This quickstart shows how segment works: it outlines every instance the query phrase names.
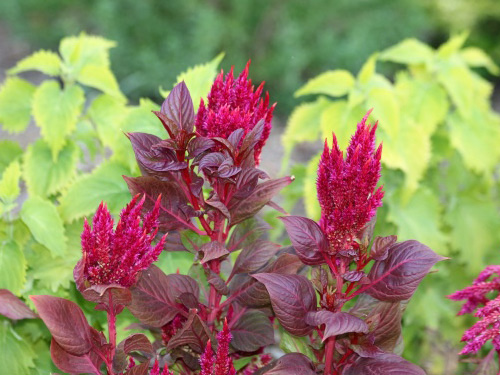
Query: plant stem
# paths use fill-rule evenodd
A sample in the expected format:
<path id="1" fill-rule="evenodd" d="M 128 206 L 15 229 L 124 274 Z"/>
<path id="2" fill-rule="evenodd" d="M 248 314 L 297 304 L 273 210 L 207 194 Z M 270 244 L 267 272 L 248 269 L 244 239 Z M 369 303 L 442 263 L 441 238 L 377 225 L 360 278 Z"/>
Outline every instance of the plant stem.
<path id="1" fill-rule="evenodd" d="M 334 352 L 335 344 L 335 336 L 327 338 L 327 341 L 325 349 L 325 364 L 324 375 L 331 375 L 332 373 L 332 368 Z"/>
<path id="2" fill-rule="evenodd" d="M 116 342 L 116 315 L 114 309 L 112 294 L 109 290 L 107 295 L 109 296 L 108 300 L 109 306 L 107 310 L 108 326 L 109 337 L 110 349 L 108 357 L 108 361 L 106 364 L 108 371 L 109 375 L 114 375 L 113 366 L 113 359 L 115 354 Z"/>

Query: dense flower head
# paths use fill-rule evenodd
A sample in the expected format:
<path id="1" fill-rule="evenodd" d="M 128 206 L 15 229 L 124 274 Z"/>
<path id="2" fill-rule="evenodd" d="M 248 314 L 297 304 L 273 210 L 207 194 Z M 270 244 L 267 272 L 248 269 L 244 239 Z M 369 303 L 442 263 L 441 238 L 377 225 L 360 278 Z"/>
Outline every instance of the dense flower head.
<path id="1" fill-rule="evenodd" d="M 136 281 L 139 271 L 146 269 L 157 259 L 163 248 L 166 238 L 166 234 L 153 248 L 152 243 L 158 231 L 158 222 L 160 203 L 160 197 L 157 201 L 153 210 L 142 217 L 141 212 L 145 197 L 140 198 L 137 194 L 122 211 L 120 215 L 120 219 L 114 231 L 114 221 L 105 203 L 101 203 L 93 218 L 92 229 L 85 218 L 81 241 L 83 256 L 83 274 L 86 281 L 91 285 L 105 285 L 116 284 L 126 287 L 132 286 Z"/>
<path id="2" fill-rule="evenodd" d="M 149 375 L 173 375 L 173 372 L 169 371 L 167 366 L 166 365 L 160 373 L 160 368 L 158 360 L 159 359 L 155 359 L 155 361 L 153 367 L 150 372 Z"/>
<path id="3" fill-rule="evenodd" d="M 353 242 L 366 225 L 376 213 L 376 209 L 382 205 L 383 192 L 381 186 L 375 191 L 380 175 L 381 166 L 380 162 L 382 146 L 376 148 L 375 135 L 377 124 L 372 127 L 366 124 L 369 111 L 358 125 L 355 133 L 351 140 L 347 150 L 345 160 L 334 133 L 331 151 L 326 141 L 319 165 L 317 183 L 317 191 L 321 212 L 320 225 L 327 236 L 330 244 L 330 251 L 334 253 L 353 248 Z"/>
<path id="4" fill-rule="evenodd" d="M 217 338 L 218 344 L 216 356 L 213 353 L 210 340 L 208 342 L 205 350 L 200 359 L 201 370 L 200 375 L 235 375 L 236 373 L 233 362 L 229 354 L 229 346 L 232 336 L 230 332 L 226 320 L 222 331 L 218 333 Z"/>
<path id="5" fill-rule="evenodd" d="M 459 315 L 471 313 L 478 308 L 474 316 L 482 318 L 463 334 L 462 340 L 467 342 L 460 354 L 466 354 L 477 353 L 486 342 L 491 339 L 494 347 L 497 351 L 500 350 L 500 297 L 498 294 L 500 291 L 500 266 L 495 265 L 487 267 L 481 272 L 472 285 L 454 293 L 447 297 L 453 300 L 464 300 L 466 301 L 459 313 Z M 492 293 L 497 293 L 497 297 L 493 299 L 488 297 Z"/>
<path id="6" fill-rule="evenodd" d="M 269 95 L 267 91 L 262 99 L 264 81 L 255 89 L 250 78 L 248 80 L 249 61 L 239 77 L 234 79 L 233 66 L 224 79 L 223 71 L 218 75 L 209 93 L 207 105 L 201 100 L 196 119 L 196 129 L 199 134 L 206 137 L 217 137 L 228 138 L 233 131 L 242 128 L 246 134 L 253 129 L 260 120 L 264 120 L 264 129 L 260 140 L 254 148 L 254 156 L 257 164 L 262 149 L 271 131 L 271 123 L 275 104 L 269 106 Z"/>

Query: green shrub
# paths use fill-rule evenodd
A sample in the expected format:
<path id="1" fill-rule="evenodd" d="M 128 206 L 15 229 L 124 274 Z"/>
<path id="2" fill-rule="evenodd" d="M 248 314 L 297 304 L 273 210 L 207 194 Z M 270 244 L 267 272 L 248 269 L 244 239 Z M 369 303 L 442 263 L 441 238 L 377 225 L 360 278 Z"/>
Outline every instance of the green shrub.
<path id="1" fill-rule="evenodd" d="M 486 69 L 493 74 L 499 74 L 499 69 L 483 51 L 474 47 L 462 47 L 468 35 L 464 33 L 452 38 L 436 50 L 415 39 L 408 39 L 382 52 L 371 56 L 356 77 L 343 70 L 331 70 L 314 77 L 296 92 L 296 96 L 317 95 L 315 100 L 301 104 L 291 114 L 283 139 L 287 162 L 293 149 L 298 143 L 328 138 L 335 132 L 341 148 L 345 147 L 356 123 L 369 109 L 374 108 L 370 118 L 379 121 L 378 141 L 383 142 L 383 163 L 386 194 L 383 209 L 379 210 L 376 232 L 381 235 L 396 232 L 401 240 L 419 238 L 440 254 L 454 259 L 438 266 L 440 271 L 430 284 L 425 283 L 412 302 L 412 307 L 405 319 L 406 356 L 427 367 L 430 373 L 445 374 L 446 355 L 453 355 L 463 329 L 457 329 L 457 324 L 464 324 L 463 320 L 452 318 L 457 309 L 444 299 L 446 295 L 470 282 L 484 266 L 500 261 L 500 254 L 498 250 L 500 219 L 499 211 L 498 180 L 495 176 L 500 160 L 500 116 L 491 109 L 492 85 L 475 72 L 475 68 Z M 315 181 L 319 154 L 305 166 L 296 166 L 298 176 L 304 176 L 298 185 L 302 185 L 306 209 L 310 217 L 320 217 L 315 194 Z M 377 72 L 376 65 L 380 61 L 400 64 L 393 82 Z M 442 336 L 436 338 L 438 328 Z"/>

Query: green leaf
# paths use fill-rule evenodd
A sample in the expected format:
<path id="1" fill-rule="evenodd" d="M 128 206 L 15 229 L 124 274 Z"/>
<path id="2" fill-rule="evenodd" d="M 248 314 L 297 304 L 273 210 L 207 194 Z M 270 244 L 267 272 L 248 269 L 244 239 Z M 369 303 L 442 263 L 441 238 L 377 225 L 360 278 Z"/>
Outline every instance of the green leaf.
<path id="1" fill-rule="evenodd" d="M 118 213 L 130 200 L 130 194 L 126 184 L 123 180 L 122 175 L 129 175 L 131 171 L 115 161 L 107 161 L 90 173 L 79 178 L 62 196 L 60 200 L 60 209 L 61 215 L 66 222 L 70 222 L 78 218 L 94 213 L 101 201 L 106 202 L 109 208 L 112 213 Z"/>
<path id="2" fill-rule="evenodd" d="M 10 163 L 22 155 L 23 151 L 19 144 L 17 142 L 9 140 L 0 140 L 0 150 L 3 150 L 0 153 L 0 176 Z"/>
<path id="3" fill-rule="evenodd" d="M 316 359 L 315 355 L 307 341 L 305 337 L 294 336 L 290 334 L 280 326 L 280 334 L 281 338 L 279 347 L 286 353 L 301 353 L 305 355 L 313 361 L 317 360 Z"/>
<path id="4" fill-rule="evenodd" d="M 52 151 L 52 157 L 55 159 L 66 142 L 67 137 L 75 130 L 78 118 L 81 113 L 85 99 L 83 90 L 80 87 L 73 85 L 61 90 L 57 81 L 49 80 L 41 84 L 35 93 L 33 103 L 33 113 L 38 126 L 40 127 L 42 136 L 49 145 Z"/>
<path id="5" fill-rule="evenodd" d="M 405 64 L 419 64 L 426 63 L 432 60 L 434 53 L 432 48 L 416 39 L 409 38 L 382 52 L 379 57 L 382 60 Z"/>
<path id="6" fill-rule="evenodd" d="M 297 143 L 309 141 L 315 141 L 318 137 L 320 133 L 320 128 L 322 112 L 327 108 L 330 103 L 330 101 L 320 96 L 316 101 L 308 103 L 304 103 L 295 108 L 289 119 L 284 133 L 282 137 L 282 142 L 285 149 L 285 154 L 283 162 L 285 166 L 288 162 L 292 149 Z"/>
<path id="7" fill-rule="evenodd" d="M 370 117 L 376 119 L 379 123 L 379 128 L 384 130 L 390 137 L 398 137 L 400 126 L 400 107 L 396 95 L 395 90 L 383 88 L 372 88 L 368 94 L 368 99 L 367 104 L 368 108 L 373 108 L 373 111 Z"/>
<path id="8" fill-rule="evenodd" d="M 30 375 L 30 368 L 34 368 L 34 360 L 36 355 L 32 348 L 27 341 L 17 334 L 7 320 L 3 319 L 0 319 L 0 346 L 2 349 L 0 352 L 0 360 L 2 364 L 2 372 L 5 374 L 26 375 Z"/>
<path id="9" fill-rule="evenodd" d="M 8 70 L 8 74 L 16 74 L 27 71 L 32 70 L 37 70 L 45 74 L 52 76 L 56 76 L 60 75 L 61 71 L 61 61 L 59 57 L 56 53 L 49 51 L 44 50 L 40 50 L 19 61 L 16 66 Z"/>
<path id="10" fill-rule="evenodd" d="M 470 169 L 492 177 L 492 173 L 494 169 L 500 161 L 500 130 L 500 117 L 493 113 L 485 113 L 474 107 L 474 113 L 466 119 L 456 112 L 452 113 L 447 119 L 449 132 L 452 145 L 458 150 L 462 157 L 466 166 Z"/>
<path id="11" fill-rule="evenodd" d="M 117 81 L 113 73 L 110 68 L 106 66 L 92 65 L 85 65 L 77 76 L 77 81 L 86 86 L 92 87 L 123 101 L 127 100 L 121 92 Z"/>
<path id="12" fill-rule="evenodd" d="M 296 91 L 294 96 L 297 97 L 304 95 L 315 94 L 323 94 L 335 97 L 346 95 L 355 83 L 355 79 L 349 71 L 343 70 L 337 70 L 333 71 L 327 71 L 309 80 L 306 84 Z"/>
<path id="13" fill-rule="evenodd" d="M 465 116 L 469 115 L 472 109 L 475 100 L 474 85 L 474 81 L 471 70 L 463 66 L 452 66 L 441 70 L 438 74 L 437 79 L 443 85 L 455 106 L 457 107 L 458 111 Z"/>
<path id="14" fill-rule="evenodd" d="M 387 219 L 398 227 L 397 233 L 399 242 L 412 239 L 416 239 L 420 242 L 428 246 L 437 253 L 442 255 L 446 255 L 448 251 L 447 242 L 447 238 L 441 230 L 441 205 L 438 199 L 429 189 L 422 187 L 411 197 L 407 203 L 402 201 L 401 191 L 386 195 L 385 201 L 389 206 L 389 211 Z"/>
<path id="15" fill-rule="evenodd" d="M 373 77 L 375 73 L 376 68 L 376 64 L 378 56 L 378 53 L 373 53 L 368 59 L 365 63 L 360 70 L 358 74 L 357 79 L 361 85 L 365 85 L 369 83 L 369 82 Z"/>
<path id="16" fill-rule="evenodd" d="M 474 274 L 478 273 L 483 269 L 485 265 L 490 264 L 489 256 L 490 252 L 496 251 L 500 237 L 497 230 L 500 226 L 500 218 L 496 207 L 492 203 L 491 197 L 484 197 L 470 194 L 462 195 L 456 198 L 444 217 L 451 230 L 451 244 L 453 248 L 459 250 L 458 259 L 467 264 L 468 271 Z"/>
<path id="17" fill-rule="evenodd" d="M 440 46 L 437 51 L 439 57 L 446 59 L 450 57 L 454 54 L 458 52 L 465 42 L 469 35 L 469 31 L 465 31 L 451 37 L 448 41 Z"/>
<path id="18" fill-rule="evenodd" d="M 30 195 L 36 195 L 42 197 L 47 197 L 60 191 L 68 184 L 75 175 L 79 154 L 79 150 L 73 142 L 68 142 L 62 149 L 55 160 L 53 159 L 50 147 L 43 139 L 40 139 L 28 147 L 24 156 L 23 175 Z"/>
<path id="19" fill-rule="evenodd" d="M 205 99 L 207 96 L 213 83 L 215 77 L 217 73 L 217 68 L 224 57 L 224 53 L 219 53 L 214 59 L 207 63 L 195 66 L 180 74 L 177 78 L 177 83 L 184 81 L 188 87 L 192 100 L 193 100 L 194 110 L 197 111 L 201 98 Z M 160 87 L 160 92 L 163 97 L 168 96 L 169 92 L 164 90 Z"/>
<path id="20" fill-rule="evenodd" d="M 8 132 L 15 133 L 23 132 L 28 125 L 31 118 L 31 104 L 35 88 L 31 83 L 17 77 L 8 77 L 0 89 L 0 124 L 2 124 L 2 128 Z"/>
<path id="21" fill-rule="evenodd" d="M 316 182 L 317 178 L 317 172 L 321 154 L 320 152 L 318 155 L 311 159 L 307 166 L 306 177 L 304 183 L 304 203 L 306 211 L 308 217 L 314 220 L 319 220 L 321 211 L 317 198 Z"/>
<path id="22" fill-rule="evenodd" d="M 20 166 L 17 160 L 11 163 L 6 169 L 1 176 L 0 183 L 0 199 L 4 202 L 12 202 L 18 197 L 20 193 L 19 182 L 21 174 Z"/>
<path id="23" fill-rule="evenodd" d="M 38 242 L 47 247 L 54 256 L 63 256 L 66 252 L 66 240 L 63 224 L 55 206 L 49 201 L 35 196 L 31 196 L 24 203 L 20 213 L 21 218 L 28 227 L 36 240 Z"/>
<path id="24" fill-rule="evenodd" d="M 178 270 L 182 274 L 187 274 L 194 261 L 194 255 L 188 252 L 171 252 L 163 251 L 160 255 L 157 262 L 155 263 L 164 273 L 169 274 L 177 273 Z"/>
<path id="25" fill-rule="evenodd" d="M 0 289 L 8 289 L 13 293 L 17 295 L 19 294 L 24 285 L 26 277 L 26 261 L 23 253 L 16 242 L 12 241 L 0 243 Z"/>
<path id="26" fill-rule="evenodd" d="M 500 69 L 496 63 L 481 49 L 476 47 L 468 47 L 461 50 L 460 54 L 466 63 L 468 65 L 472 67 L 483 67 L 487 69 L 491 74 L 495 75 L 499 75 Z"/>

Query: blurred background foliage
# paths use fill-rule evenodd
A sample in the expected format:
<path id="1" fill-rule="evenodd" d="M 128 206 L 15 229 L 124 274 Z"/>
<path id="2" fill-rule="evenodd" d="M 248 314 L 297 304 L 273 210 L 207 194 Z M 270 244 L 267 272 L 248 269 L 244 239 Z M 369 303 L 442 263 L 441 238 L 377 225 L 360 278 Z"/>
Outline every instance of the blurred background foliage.
<path id="1" fill-rule="evenodd" d="M 397 1 L 375 0 L 309 0 L 264 0 L 244 1 L 222 0 L 147 0 L 143 1 L 127 0 L 116 1 L 112 0 L 1 0 L 0 5 L 0 19 L 7 24 L 14 37 L 27 42 L 34 48 L 56 49 L 59 40 L 68 35 L 75 35 L 82 31 L 103 36 L 117 42 L 120 47 L 111 50 L 111 60 L 122 90 L 127 97 L 135 99 L 145 96 L 160 99 L 156 88 L 160 83 L 174 82 L 176 75 L 187 67 L 207 61 L 223 51 L 227 54 L 221 66 L 225 69 L 234 64 L 239 70 L 250 57 L 253 61 L 252 76 L 255 81 L 266 81 L 272 98 L 278 102 L 277 113 L 285 116 L 294 105 L 293 92 L 309 78 L 331 67 L 346 69 L 352 72 L 358 71 L 364 61 L 375 51 L 386 48 L 407 37 L 416 37 L 436 46 L 448 38 L 450 31 L 472 29 L 471 43 L 487 50 L 496 61 L 500 56 L 500 48 L 497 38 L 500 28 L 500 6 L 497 0 L 480 0 L 472 2 L 465 0 L 401 0 Z"/>

